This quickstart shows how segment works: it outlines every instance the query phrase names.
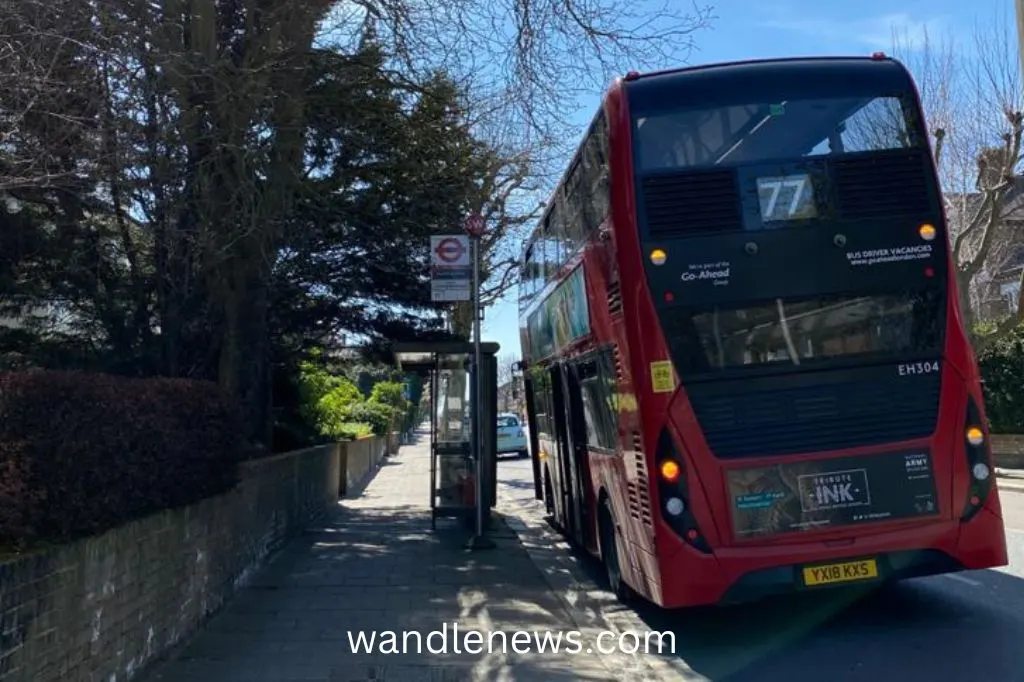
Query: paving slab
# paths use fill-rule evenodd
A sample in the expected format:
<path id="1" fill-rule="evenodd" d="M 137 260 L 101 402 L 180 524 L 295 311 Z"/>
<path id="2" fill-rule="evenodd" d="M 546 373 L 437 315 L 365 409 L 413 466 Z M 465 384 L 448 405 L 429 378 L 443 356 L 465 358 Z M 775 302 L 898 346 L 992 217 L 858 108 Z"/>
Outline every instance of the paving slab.
<path id="1" fill-rule="evenodd" d="M 328 520 L 291 543 L 249 581 L 239 594 L 171 659 L 159 664 L 145 678 L 147 682 L 356 682 L 371 680 L 390 682 L 463 682 L 488 681 L 530 682 L 646 680 L 651 676 L 623 669 L 614 658 L 584 652 L 591 640 L 581 641 L 581 653 L 538 653 L 534 638 L 547 632 L 564 637 L 577 626 L 573 616 L 512 530 L 500 519 L 493 534 L 497 548 L 470 553 L 463 548 L 468 532 L 454 524 L 431 532 L 429 505 L 429 442 L 426 431 L 419 431 L 414 442 L 387 459 L 359 498 L 342 501 Z M 398 653 L 383 653 L 381 645 L 366 651 L 369 636 L 379 645 L 393 632 Z M 466 647 L 466 631 L 482 633 Z M 353 650 L 363 635 L 363 651 Z"/>

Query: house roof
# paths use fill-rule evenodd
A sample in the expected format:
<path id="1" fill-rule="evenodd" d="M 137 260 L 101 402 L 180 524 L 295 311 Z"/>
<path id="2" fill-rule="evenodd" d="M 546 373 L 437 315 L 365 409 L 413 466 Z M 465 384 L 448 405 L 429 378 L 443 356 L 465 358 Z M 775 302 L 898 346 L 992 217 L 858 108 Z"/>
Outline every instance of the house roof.
<path id="1" fill-rule="evenodd" d="M 979 209 L 982 201 L 982 192 L 971 192 L 969 193 L 946 193 L 946 197 L 955 212 L 962 208 L 969 213 L 973 213 Z M 1004 209 L 1006 213 L 1014 213 L 1024 208 L 1024 175 L 1016 175 L 1013 180 L 1013 184 L 1010 189 L 1005 200 Z M 954 216 L 950 215 L 951 221 Z"/>

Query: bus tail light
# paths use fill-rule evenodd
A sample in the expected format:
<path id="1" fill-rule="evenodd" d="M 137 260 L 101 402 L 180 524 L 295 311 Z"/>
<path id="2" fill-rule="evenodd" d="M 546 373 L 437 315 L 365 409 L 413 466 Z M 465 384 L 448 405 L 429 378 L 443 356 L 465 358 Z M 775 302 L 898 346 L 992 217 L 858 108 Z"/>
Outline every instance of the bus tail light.
<path id="1" fill-rule="evenodd" d="M 659 437 L 658 446 L 656 451 L 659 495 L 662 514 L 669 526 L 690 545 L 704 553 L 711 553 L 710 548 L 703 536 L 692 513 L 688 488 L 683 461 L 668 430 L 664 428 Z"/>
<path id="2" fill-rule="evenodd" d="M 677 483 L 680 477 L 681 470 L 677 462 L 671 459 L 665 459 L 660 462 L 659 467 L 659 472 L 663 480 L 668 483 L 673 484 Z"/>
<path id="3" fill-rule="evenodd" d="M 969 395 L 964 430 L 965 461 L 969 477 L 968 498 L 961 519 L 962 523 L 970 520 L 980 509 L 986 500 L 992 489 L 992 479 L 990 447 L 980 412 L 973 398 Z"/>

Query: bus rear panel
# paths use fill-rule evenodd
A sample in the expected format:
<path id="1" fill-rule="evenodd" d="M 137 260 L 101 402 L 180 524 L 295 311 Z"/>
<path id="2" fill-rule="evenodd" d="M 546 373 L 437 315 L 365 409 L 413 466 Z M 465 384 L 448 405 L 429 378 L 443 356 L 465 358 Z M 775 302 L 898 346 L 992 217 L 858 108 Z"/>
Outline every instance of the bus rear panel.
<path id="1" fill-rule="evenodd" d="M 916 89 L 906 69 L 891 59 L 815 58 L 721 64 L 626 78 L 614 83 L 525 252 L 521 326 L 536 493 L 574 543 L 608 560 L 600 519 L 610 509 L 621 578 L 634 592 L 665 608 L 737 602 L 766 596 L 1006 565 L 1007 555 L 976 360 L 960 320 L 943 204 Z"/>
<path id="2" fill-rule="evenodd" d="M 725 65 L 636 79 L 624 87 L 636 206 L 635 225 L 617 225 L 617 237 L 639 245 L 622 251 L 622 272 L 642 271 L 635 321 L 648 339 L 630 348 L 637 368 L 669 362 L 673 371 L 671 392 L 652 384 L 640 401 L 644 433 L 656 478 L 666 458 L 679 462 L 686 485 L 651 482 L 652 503 L 660 513 L 655 551 L 660 569 L 660 603 L 674 606 L 742 600 L 773 594 L 1006 564 L 1005 541 L 991 467 L 977 365 L 958 315 L 942 201 L 916 91 L 906 69 L 892 60 L 831 59 Z"/>

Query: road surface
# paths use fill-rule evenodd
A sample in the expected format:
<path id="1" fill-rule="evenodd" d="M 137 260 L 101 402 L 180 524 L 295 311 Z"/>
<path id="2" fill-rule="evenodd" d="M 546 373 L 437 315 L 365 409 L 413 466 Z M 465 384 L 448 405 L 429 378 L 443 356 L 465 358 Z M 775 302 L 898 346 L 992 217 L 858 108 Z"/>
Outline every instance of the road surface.
<path id="1" fill-rule="evenodd" d="M 1024 493 L 1001 491 L 1011 563 L 1007 568 L 917 579 L 862 595 L 836 591 L 810 599 L 787 599 L 745 606 L 673 612 L 641 607 L 636 612 L 650 630 L 673 630 L 677 639 L 676 655 L 693 673 L 675 679 L 724 680 L 731 682 L 858 682 L 975 680 L 989 682 L 1024 682 Z M 500 459 L 498 478 L 505 490 L 531 500 L 533 492 L 530 460 Z"/>

